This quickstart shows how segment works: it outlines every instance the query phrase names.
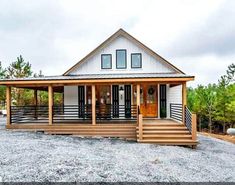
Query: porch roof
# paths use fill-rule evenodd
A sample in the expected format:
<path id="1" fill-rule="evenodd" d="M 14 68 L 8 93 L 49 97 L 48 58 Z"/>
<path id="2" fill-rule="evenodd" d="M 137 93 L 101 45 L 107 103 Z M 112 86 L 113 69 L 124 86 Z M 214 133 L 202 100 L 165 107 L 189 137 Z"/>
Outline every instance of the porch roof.
<path id="1" fill-rule="evenodd" d="M 126 82 L 132 82 L 145 81 L 143 80 L 151 81 L 148 79 L 152 79 L 152 81 L 187 81 L 194 80 L 194 76 L 184 74 L 174 73 L 122 73 L 124 74 L 118 73 L 120 74 L 86 74 L 63 76 L 64 75 L 53 76 L 33 77 L 23 78 L 1 79 L 0 81 L 0 85 L 22 84 L 31 84 L 36 82 L 37 84 L 60 83 L 79 83 L 88 82 L 92 83 L 97 82 L 113 82 L 116 80 L 120 80 L 120 82 L 122 78 Z"/>

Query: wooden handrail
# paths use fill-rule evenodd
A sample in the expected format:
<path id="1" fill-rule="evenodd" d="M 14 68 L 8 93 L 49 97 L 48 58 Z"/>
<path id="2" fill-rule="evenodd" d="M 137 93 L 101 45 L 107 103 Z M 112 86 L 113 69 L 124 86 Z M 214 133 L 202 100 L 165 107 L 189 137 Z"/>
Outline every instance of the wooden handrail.
<path id="1" fill-rule="evenodd" d="M 192 140 L 196 140 L 197 138 L 197 119 L 196 114 L 193 113 L 192 116 L 192 131 L 191 132 L 192 136 Z"/>

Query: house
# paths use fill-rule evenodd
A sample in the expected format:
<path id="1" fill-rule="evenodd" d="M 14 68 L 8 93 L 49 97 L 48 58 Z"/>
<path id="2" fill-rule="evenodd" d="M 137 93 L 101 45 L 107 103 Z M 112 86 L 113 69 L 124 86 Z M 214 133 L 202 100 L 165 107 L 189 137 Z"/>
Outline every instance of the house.
<path id="1" fill-rule="evenodd" d="M 51 134 L 71 134 L 85 136 L 117 137 L 135 140 L 139 142 L 164 144 L 169 145 L 187 145 L 194 146 L 197 144 L 196 131 L 196 116 L 189 111 L 186 105 L 186 82 L 194 80 L 194 76 L 187 75 L 179 69 L 129 34 L 121 28 L 76 64 L 60 76 L 53 76 L 33 78 L 7 79 L 0 80 L 0 85 L 5 85 L 7 88 L 7 129 L 39 130 Z M 34 89 L 34 105 L 16 106 L 11 105 L 11 87 Z M 38 105 L 37 96 L 37 90 L 48 91 L 48 105 Z M 63 93 L 63 105 L 54 105 L 53 98 L 54 92 Z"/>

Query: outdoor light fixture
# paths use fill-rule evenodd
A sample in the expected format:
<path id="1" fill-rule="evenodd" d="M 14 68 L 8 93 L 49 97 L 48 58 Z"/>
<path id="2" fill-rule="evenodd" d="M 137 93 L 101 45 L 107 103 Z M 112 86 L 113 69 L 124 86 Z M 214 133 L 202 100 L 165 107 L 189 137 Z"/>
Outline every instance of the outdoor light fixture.
<path id="1" fill-rule="evenodd" d="M 124 89 L 122 85 L 119 90 L 120 91 L 124 91 Z"/>

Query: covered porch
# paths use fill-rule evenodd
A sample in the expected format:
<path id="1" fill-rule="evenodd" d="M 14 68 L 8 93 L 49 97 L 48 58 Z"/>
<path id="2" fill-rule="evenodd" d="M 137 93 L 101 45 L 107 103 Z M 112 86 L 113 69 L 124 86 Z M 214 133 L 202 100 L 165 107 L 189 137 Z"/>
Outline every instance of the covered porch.
<path id="1" fill-rule="evenodd" d="M 159 119 L 167 120 L 171 119 L 183 123 L 184 116 L 183 112 L 186 105 L 186 83 L 173 83 L 169 84 L 156 82 L 146 83 L 115 83 L 114 84 L 106 83 L 93 85 L 89 84 L 62 84 L 64 85 L 56 84 L 48 86 L 36 86 L 32 85 L 24 86 L 7 86 L 7 92 L 10 103 L 9 110 L 9 124 L 36 123 L 34 124 L 45 123 L 50 125 L 56 123 L 60 124 L 73 123 L 86 124 L 109 123 L 111 122 L 119 124 L 124 123 L 136 123 L 139 114 L 142 114 L 143 119 L 161 120 Z M 31 89 L 34 93 L 32 103 L 21 105 L 14 105 L 11 96 L 11 88 L 18 88 Z M 48 97 L 48 101 L 42 104 L 37 100 L 39 99 L 38 94 L 39 91 L 43 91 L 47 93 Z M 60 94 L 61 100 L 59 103 L 55 101 L 55 94 Z"/>
<path id="2" fill-rule="evenodd" d="M 193 79 L 183 77 L 173 78 L 169 77 L 165 78 L 150 78 L 108 79 L 72 79 L 64 76 L 65 79 L 61 80 L 57 79 L 48 79 L 6 81 L 7 90 L 7 123 L 6 128 L 11 129 L 19 129 L 38 130 L 53 134 L 68 134 L 90 136 L 95 136 L 131 138 L 140 141 L 152 142 L 145 137 L 153 139 L 156 135 L 151 136 L 146 136 L 146 129 L 153 128 L 152 133 L 166 132 L 166 133 L 183 128 L 192 137 L 191 133 L 195 131 L 194 121 L 195 119 L 186 106 L 186 82 Z M 12 88 L 21 88 L 33 90 L 34 94 L 33 104 L 29 105 L 13 105 L 11 93 Z M 48 100 L 47 104 L 42 105 L 38 103 L 38 91 L 43 91 L 48 93 Z M 61 94 L 62 100 L 60 104 L 55 103 L 54 96 L 56 92 Z M 161 125 L 168 127 L 156 128 Z"/>

